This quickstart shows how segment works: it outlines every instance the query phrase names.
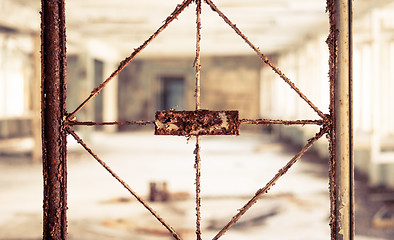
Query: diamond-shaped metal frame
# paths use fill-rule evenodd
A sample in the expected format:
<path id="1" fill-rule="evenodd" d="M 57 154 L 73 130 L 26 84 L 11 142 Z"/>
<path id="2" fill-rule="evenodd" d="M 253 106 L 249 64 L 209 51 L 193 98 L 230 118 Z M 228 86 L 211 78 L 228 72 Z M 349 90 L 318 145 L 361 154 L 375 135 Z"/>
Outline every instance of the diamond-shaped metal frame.
<path id="1" fill-rule="evenodd" d="M 194 63 L 196 71 L 196 111 L 200 110 L 200 71 L 201 67 L 200 62 L 200 46 L 201 36 L 200 32 L 201 26 L 201 8 L 202 0 L 185 0 L 181 4 L 177 5 L 174 11 L 166 19 L 160 28 L 155 32 L 139 47 L 132 52 L 130 56 L 120 62 L 119 66 L 105 81 L 95 88 L 87 98 L 72 112 L 66 115 L 64 125 L 67 132 L 75 138 L 80 145 L 90 154 L 140 202 L 172 235 L 176 239 L 181 239 L 174 229 L 169 225 L 126 183 L 103 161 L 88 146 L 71 127 L 77 125 L 141 125 L 154 124 L 154 121 L 101 122 L 78 122 L 75 118 L 76 114 L 92 99 L 99 94 L 102 89 L 116 76 L 152 41 L 175 19 L 192 3 L 196 3 L 196 23 L 197 27 L 196 40 L 196 57 Z M 321 111 L 296 87 L 294 83 L 271 62 L 241 31 L 235 24 L 230 21 L 211 0 L 203 0 L 211 9 L 215 12 L 245 41 L 260 58 L 262 62 L 266 64 L 288 84 L 317 114 L 321 118 L 318 120 L 298 120 L 294 121 L 259 119 L 255 120 L 243 119 L 239 120 L 239 124 L 245 124 L 268 125 L 274 124 L 295 125 L 295 124 L 302 125 L 309 124 L 322 126 L 313 138 L 309 139 L 306 145 L 282 168 L 278 172 L 263 188 L 259 189 L 255 194 L 238 212 L 229 222 L 213 239 L 219 239 L 230 227 L 234 225 L 243 214 L 264 194 L 270 189 L 281 176 L 285 174 L 312 145 L 325 134 L 330 133 L 332 126 L 332 120 L 329 114 L 325 114 Z M 201 239 L 200 218 L 200 206 L 201 202 L 200 189 L 200 164 L 201 160 L 200 155 L 200 138 L 197 134 L 196 139 L 195 157 L 196 179 L 196 229 L 197 239 Z"/>

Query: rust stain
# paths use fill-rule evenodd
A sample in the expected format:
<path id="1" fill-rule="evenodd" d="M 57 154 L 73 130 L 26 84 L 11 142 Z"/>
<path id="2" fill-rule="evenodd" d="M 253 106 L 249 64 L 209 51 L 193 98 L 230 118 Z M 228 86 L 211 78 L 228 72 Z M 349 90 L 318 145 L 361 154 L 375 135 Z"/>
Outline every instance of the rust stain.
<path id="1" fill-rule="evenodd" d="M 238 111 L 219 111 L 199 110 L 194 111 L 160 111 L 156 112 L 155 131 L 155 135 L 168 135 L 187 136 L 210 135 L 239 135 L 239 130 Z"/>

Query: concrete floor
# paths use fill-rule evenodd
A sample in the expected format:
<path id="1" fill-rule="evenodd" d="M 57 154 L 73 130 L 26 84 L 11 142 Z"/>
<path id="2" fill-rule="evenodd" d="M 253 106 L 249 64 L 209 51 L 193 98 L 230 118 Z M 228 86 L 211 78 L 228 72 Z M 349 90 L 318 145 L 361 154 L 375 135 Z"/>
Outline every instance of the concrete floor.
<path id="1" fill-rule="evenodd" d="M 195 239 L 195 190 L 194 147 L 195 139 L 188 140 L 183 137 L 154 136 L 151 131 L 140 131 L 131 133 L 93 133 L 89 145 L 103 160 L 141 196 L 147 200 L 150 182 L 167 182 L 171 200 L 166 202 L 150 202 L 151 207 L 162 217 L 185 239 Z M 202 239 L 211 239 L 254 194 L 258 189 L 263 187 L 294 154 L 294 149 L 272 140 L 268 135 L 244 132 L 239 136 L 218 136 L 202 137 L 201 146 L 202 170 Z M 172 239 L 164 227 L 139 203 L 102 167 L 70 138 L 68 158 L 68 231 L 70 240 L 109 239 L 128 239 L 149 240 Z M 242 217 L 240 221 L 221 238 L 226 240 L 237 239 L 287 239 L 311 240 L 329 239 L 329 206 L 327 166 L 313 154 L 308 154 L 293 166 L 287 174 Z M 2 156 L 0 162 L 0 240 L 10 239 L 42 239 L 42 170 L 39 164 L 31 164 L 26 156 Z M 393 235 L 376 233 L 365 229 L 355 236 L 357 240 L 393 239 Z"/>

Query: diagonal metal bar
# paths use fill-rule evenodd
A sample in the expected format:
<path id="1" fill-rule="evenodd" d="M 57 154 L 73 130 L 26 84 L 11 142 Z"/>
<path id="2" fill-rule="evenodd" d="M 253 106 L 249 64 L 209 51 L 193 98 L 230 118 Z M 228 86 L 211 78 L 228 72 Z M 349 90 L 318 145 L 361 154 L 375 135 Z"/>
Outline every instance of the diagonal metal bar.
<path id="1" fill-rule="evenodd" d="M 107 79 L 91 92 L 91 94 L 69 115 L 67 119 L 71 120 L 75 117 L 76 113 L 80 111 L 90 100 L 100 93 L 101 90 L 115 77 L 141 52 L 144 48 L 164 30 L 171 22 L 179 16 L 179 14 L 194 0 L 184 0 L 181 4 L 177 5 L 175 9 L 171 14 L 164 22 L 161 27 L 146 40 L 141 46 L 134 50 L 134 52 L 128 57 L 121 61 L 118 67 Z"/>
<path id="2" fill-rule="evenodd" d="M 323 126 L 319 132 L 313 138 L 309 139 L 307 144 L 282 168 L 278 172 L 266 185 L 266 186 L 258 190 L 255 194 L 249 201 L 249 202 L 242 207 L 239 211 L 231 220 L 212 240 L 217 240 L 227 232 L 240 218 L 248 210 L 252 207 L 263 194 L 267 193 L 270 188 L 275 185 L 276 181 L 288 171 L 298 160 L 300 158 L 305 154 L 305 152 L 309 150 L 313 144 L 325 134 L 328 133 L 329 129 L 328 125 Z"/>
<path id="3" fill-rule="evenodd" d="M 327 118 L 325 114 L 320 110 L 303 94 L 287 76 L 283 73 L 262 53 L 260 49 L 255 46 L 240 30 L 237 26 L 230 21 L 224 14 L 224 13 L 220 11 L 214 3 L 210 0 L 204 0 L 211 8 L 213 11 L 217 12 L 220 17 L 243 39 L 260 57 L 264 63 L 265 63 L 287 83 L 305 102 L 323 119 Z"/>
<path id="4" fill-rule="evenodd" d="M 68 125 L 72 126 L 76 125 L 83 126 L 94 126 L 113 125 L 146 125 L 153 124 L 156 122 L 152 121 L 147 121 L 143 120 L 135 121 L 126 121 L 102 122 L 94 122 L 88 121 L 82 122 L 76 121 L 72 120 L 74 121 L 68 121 Z"/>
<path id="5" fill-rule="evenodd" d="M 180 240 L 181 240 L 180 236 L 176 233 L 174 229 L 169 225 L 150 207 L 137 193 L 132 190 L 130 186 L 119 177 L 111 168 L 92 151 L 82 139 L 78 136 L 76 132 L 69 127 L 65 128 L 69 134 L 70 133 L 77 142 L 95 159 L 96 159 L 98 163 L 104 167 L 116 180 L 134 196 L 152 215 L 170 232 L 175 239 Z"/>
<path id="6" fill-rule="evenodd" d="M 249 119 L 241 119 L 239 120 L 240 124 L 246 124 L 265 125 L 271 125 L 275 124 L 288 125 L 322 125 L 326 123 L 326 121 L 322 120 L 290 120 L 292 121 L 285 120 L 281 120 L 261 119 L 251 120 Z"/>

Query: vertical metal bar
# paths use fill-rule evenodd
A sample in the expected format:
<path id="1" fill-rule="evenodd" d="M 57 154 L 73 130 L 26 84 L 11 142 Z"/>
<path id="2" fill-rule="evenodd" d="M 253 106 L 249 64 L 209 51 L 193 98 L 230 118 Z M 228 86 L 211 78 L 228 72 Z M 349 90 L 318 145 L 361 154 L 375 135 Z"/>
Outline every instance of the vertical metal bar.
<path id="1" fill-rule="evenodd" d="M 194 63 L 196 72 L 196 87 L 195 91 L 196 101 L 196 110 L 201 110 L 201 88 L 200 90 L 201 82 L 201 56 L 200 52 L 201 48 L 201 10 L 202 12 L 201 5 L 201 0 L 196 0 L 196 55 Z M 197 240 L 201 240 L 201 168 L 200 145 L 200 136 L 196 136 L 195 160 L 196 178 L 196 234 Z"/>
<path id="2" fill-rule="evenodd" d="M 194 166 L 196 170 L 196 183 L 195 181 L 196 187 L 196 234 L 197 240 L 201 240 L 201 167 L 200 146 L 200 136 L 197 136 L 196 139 L 195 158 L 195 166 Z"/>
<path id="3" fill-rule="evenodd" d="M 65 105 L 66 81 L 66 68 L 65 23 L 65 11 L 64 0 L 41 0 L 42 11 L 41 22 L 41 39 L 42 43 L 41 48 L 42 77 L 41 81 L 42 93 L 42 127 L 43 161 L 44 195 L 43 210 L 43 239 L 67 239 L 67 223 L 66 212 L 67 206 L 66 193 L 66 134 L 63 127 L 63 120 L 66 115 Z"/>
<path id="4" fill-rule="evenodd" d="M 196 72 L 196 87 L 195 91 L 196 103 L 196 110 L 199 110 L 201 107 L 201 91 L 200 87 L 201 83 L 201 55 L 200 56 L 201 45 L 201 0 L 196 0 L 196 6 L 197 4 L 196 13 L 196 55 L 194 63 Z"/>
<path id="5" fill-rule="evenodd" d="M 350 240 L 354 239 L 354 219 L 353 170 L 352 127 L 352 26 L 352 0 L 336 0 L 336 12 L 338 49 L 335 88 L 335 120 L 334 124 L 335 138 L 335 163 L 336 203 L 335 207 L 336 227 L 336 234 L 335 239 L 342 240 Z"/>

